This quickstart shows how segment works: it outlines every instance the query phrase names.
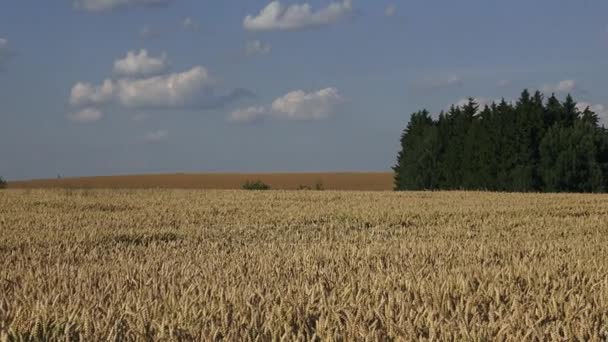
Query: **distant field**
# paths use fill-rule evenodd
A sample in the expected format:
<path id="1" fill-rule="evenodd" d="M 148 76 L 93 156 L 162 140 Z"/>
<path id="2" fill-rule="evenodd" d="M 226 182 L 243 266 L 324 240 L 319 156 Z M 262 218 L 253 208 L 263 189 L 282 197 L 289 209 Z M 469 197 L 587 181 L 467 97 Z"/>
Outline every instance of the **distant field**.
<path id="1" fill-rule="evenodd" d="M 0 341 L 608 341 L 608 195 L 508 194 L 468 192 L 395 192 L 175 190 L 13 190 L 0 191 Z"/>
<path id="2" fill-rule="evenodd" d="M 389 172 L 369 172 L 353 173 L 345 172 L 343 173 L 272 173 L 248 174 L 226 173 L 192 174 L 159 174 L 91 177 L 56 179 L 47 179 L 26 181 L 10 182 L 8 187 L 17 189 L 22 188 L 118 188 L 129 189 L 164 188 L 191 189 L 238 189 L 248 180 L 260 180 L 268 184 L 274 189 L 292 190 L 304 185 L 313 188 L 320 183 L 325 190 L 366 190 L 370 191 L 389 190 L 393 189 L 393 174 Z"/>

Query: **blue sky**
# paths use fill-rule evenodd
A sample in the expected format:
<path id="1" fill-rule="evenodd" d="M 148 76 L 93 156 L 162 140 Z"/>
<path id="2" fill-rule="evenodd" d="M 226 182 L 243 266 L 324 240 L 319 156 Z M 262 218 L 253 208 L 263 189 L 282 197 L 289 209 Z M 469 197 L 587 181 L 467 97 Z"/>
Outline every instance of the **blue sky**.
<path id="1" fill-rule="evenodd" d="M 10 180 L 18 179 L 157 172 L 206 172 L 339 171 L 388 170 L 395 160 L 399 136 L 411 112 L 424 108 L 437 112 L 471 95 L 483 103 L 503 97 L 514 100 L 524 87 L 561 94 L 573 93 L 578 101 L 593 108 L 608 124 L 608 2 L 601 0 L 565 1 L 510 1 L 464 0 L 457 1 L 267 0 L 19 0 L 0 3 L 0 145 L 3 151 L 0 163 L 0 175 Z"/>

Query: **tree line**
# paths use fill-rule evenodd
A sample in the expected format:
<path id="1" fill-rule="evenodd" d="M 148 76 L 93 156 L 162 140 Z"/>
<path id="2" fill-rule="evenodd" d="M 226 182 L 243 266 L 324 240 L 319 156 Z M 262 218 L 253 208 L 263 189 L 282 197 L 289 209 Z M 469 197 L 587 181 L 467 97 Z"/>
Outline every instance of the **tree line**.
<path id="1" fill-rule="evenodd" d="M 504 100 L 481 108 L 472 98 L 463 106 L 454 106 L 434 119 L 426 109 L 413 114 L 401 137 L 401 147 L 394 170 L 395 190 L 428 190 L 451 189 L 527 192 L 605 192 L 608 188 L 608 130 L 599 124 L 598 116 L 588 108 L 581 111 L 570 94 L 562 103 L 554 94 L 546 100 L 541 92 L 531 93 L 525 90 L 514 104 Z"/>

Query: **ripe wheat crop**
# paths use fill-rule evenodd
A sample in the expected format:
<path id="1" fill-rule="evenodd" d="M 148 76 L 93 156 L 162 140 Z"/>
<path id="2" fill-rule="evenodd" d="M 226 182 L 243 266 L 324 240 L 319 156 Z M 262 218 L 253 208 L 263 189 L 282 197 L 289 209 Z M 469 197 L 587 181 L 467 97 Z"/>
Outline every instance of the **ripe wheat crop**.
<path id="1" fill-rule="evenodd" d="M 139 341 L 153 340 L 180 341 L 342 341 L 409 340 L 474 341 L 604 341 L 608 339 L 608 195 L 505 194 L 452 192 L 422 193 L 285 191 L 275 192 L 158 190 L 10 190 L 0 192 L 0 340 Z"/>

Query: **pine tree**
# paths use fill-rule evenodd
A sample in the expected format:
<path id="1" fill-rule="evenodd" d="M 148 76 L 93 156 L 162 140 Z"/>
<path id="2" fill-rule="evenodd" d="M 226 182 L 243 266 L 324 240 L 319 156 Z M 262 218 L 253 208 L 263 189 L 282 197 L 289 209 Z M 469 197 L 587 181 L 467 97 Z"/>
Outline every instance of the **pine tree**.
<path id="1" fill-rule="evenodd" d="M 516 136 L 517 152 L 516 163 L 512 171 L 512 190 L 521 191 L 532 191 L 540 189 L 540 178 L 538 169 L 540 156 L 538 151 L 541 136 L 544 126 L 542 102 L 539 107 L 538 101 L 540 96 L 537 92 L 533 99 L 527 90 L 523 90 L 514 110 L 516 117 Z"/>
<path id="2" fill-rule="evenodd" d="M 437 162 L 439 150 L 439 142 L 437 128 L 428 111 L 425 110 L 412 114 L 409 124 L 402 134 L 401 141 L 402 150 L 399 152 L 397 164 L 393 168 L 395 172 L 395 190 L 415 190 L 432 189 L 436 187 L 438 175 L 437 168 Z"/>
<path id="3" fill-rule="evenodd" d="M 395 168 L 395 189 L 400 190 L 443 189 L 478 189 L 508 191 L 547 191 L 598 192 L 608 190 L 608 130 L 599 126 L 599 117 L 588 108 L 581 112 L 573 98 L 569 94 L 562 104 L 555 95 L 550 96 L 545 103 L 543 96 L 538 90 L 533 96 L 525 89 L 514 106 L 503 99 L 500 103 L 485 107 L 480 111 L 479 105 L 471 98 L 463 107 L 452 106 L 447 113 L 440 113 L 438 120 L 433 120 L 427 110 L 414 113 L 401 138 L 401 148 Z"/>
<path id="4" fill-rule="evenodd" d="M 543 168 L 543 181 L 547 191 L 558 192 L 595 192 L 604 191 L 605 182 L 602 173 L 602 166 L 597 159 L 596 128 L 577 121 L 572 127 L 561 125 L 556 125 L 551 128 L 541 143 L 541 157 Z"/>

